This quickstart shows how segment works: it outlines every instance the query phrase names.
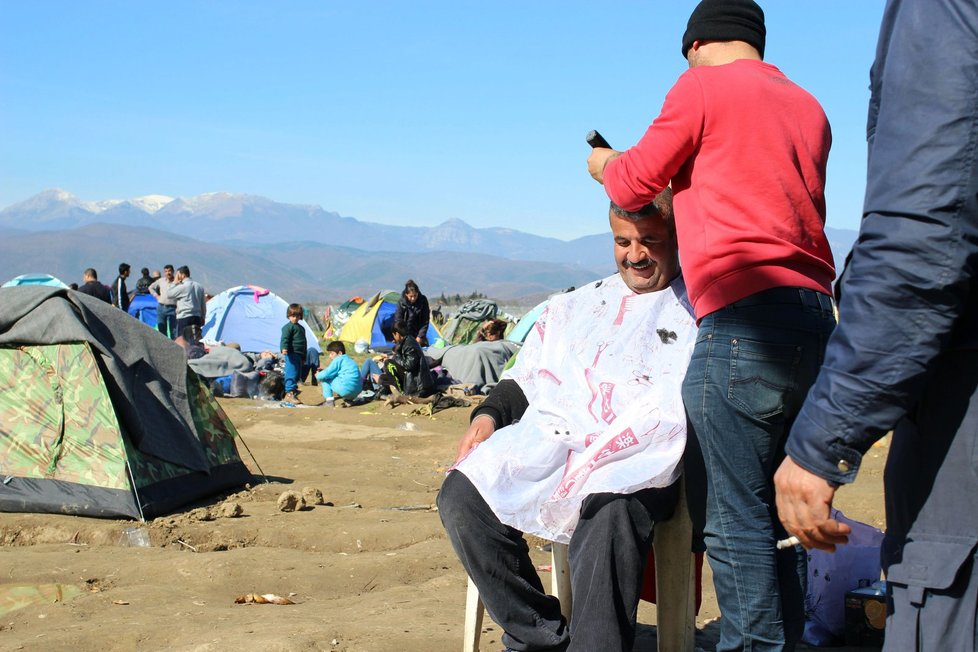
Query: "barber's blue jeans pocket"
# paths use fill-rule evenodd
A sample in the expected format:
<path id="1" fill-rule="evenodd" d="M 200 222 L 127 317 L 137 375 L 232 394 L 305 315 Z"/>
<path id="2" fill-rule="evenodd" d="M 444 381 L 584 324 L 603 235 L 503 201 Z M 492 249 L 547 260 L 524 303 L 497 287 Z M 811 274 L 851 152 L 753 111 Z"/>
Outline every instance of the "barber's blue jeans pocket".
<path id="1" fill-rule="evenodd" d="M 801 347 L 797 345 L 763 342 L 740 337 L 730 341 L 730 372 L 728 386 L 728 399 L 746 414 L 758 419 L 769 419 L 783 412 L 786 398 L 795 388 L 797 371 L 801 358 Z"/>

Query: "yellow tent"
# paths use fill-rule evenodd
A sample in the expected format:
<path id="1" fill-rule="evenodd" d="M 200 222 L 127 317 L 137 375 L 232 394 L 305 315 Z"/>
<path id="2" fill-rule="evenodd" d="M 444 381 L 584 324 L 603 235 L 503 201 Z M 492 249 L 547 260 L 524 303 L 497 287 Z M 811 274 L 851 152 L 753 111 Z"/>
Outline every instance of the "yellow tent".
<path id="1" fill-rule="evenodd" d="M 345 342 L 355 343 L 361 340 L 366 341 L 369 347 L 375 349 L 394 346 L 391 334 L 397 303 L 401 295 L 395 291 L 382 291 L 377 293 L 358 307 L 343 326 L 338 338 Z M 442 336 L 433 323 L 429 323 L 427 337 L 429 343 L 433 344 Z"/>

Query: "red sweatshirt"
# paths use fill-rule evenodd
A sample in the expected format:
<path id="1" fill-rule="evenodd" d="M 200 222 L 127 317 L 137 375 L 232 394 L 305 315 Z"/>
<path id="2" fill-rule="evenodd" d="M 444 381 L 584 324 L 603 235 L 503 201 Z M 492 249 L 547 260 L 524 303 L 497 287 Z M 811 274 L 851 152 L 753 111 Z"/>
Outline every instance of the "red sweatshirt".
<path id="1" fill-rule="evenodd" d="M 747 296 L 772 287 L 804 287 L 830 294 L 834 271 L 832 255 L 823 230 L 825 217 L 824 182 L 831 137 L 828 120 L 815 98 L 785 77 L 775 66 L 757 60 L 740 60 L 722 66 L 698 66 L 683 73 L 667 95 L 661 112 L 639 142 L 605 167 L 604 182 L 609 198 L 627 210 L 639 210 L 672 182 L 680 255 L 684 274 L 697 319 Z"/>

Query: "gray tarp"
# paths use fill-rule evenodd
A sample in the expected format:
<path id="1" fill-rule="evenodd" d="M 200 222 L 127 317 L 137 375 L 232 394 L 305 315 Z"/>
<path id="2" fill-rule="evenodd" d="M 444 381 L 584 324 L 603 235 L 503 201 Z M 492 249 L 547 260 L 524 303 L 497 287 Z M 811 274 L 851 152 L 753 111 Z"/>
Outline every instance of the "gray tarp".
<path id="1" fill-rule="evenodd" d="M 504 340 L 486 341 L 463 345 L 451 345 L 443 348 L 431 347 L 425 350 L 425 354 L 448 371 L 452 378 L 462 383 L 468 383 L 480 386 L 498 382 L 506 363 L 519 348 L 517 344 Z"/>
<path id="2" fill-rule="evenodd" d="M 86 342 L 91 345 L 104 375 L 107 387 L 121 425 L 141 452 L 194 470 L 209 472 L 209 464 L 195 435 L 186 384 L 188 369 L 183 348 L 124 312 L 98 299 L 71 290 L 38 286 L 23 286 L 0 289 L 0 346 L 10 346 Z"/>
<path id="3" fill-rule="evenodd" d="M 200 376 L 206 378 L 214 378 L 231 375 L 234 370 L 246 372 L 254 370 L 254 365 L 248 357 L 236 349 L 229 347 L 214 346 L 206 355 L 199 358 L 188 360 L 188 365 Z"/>

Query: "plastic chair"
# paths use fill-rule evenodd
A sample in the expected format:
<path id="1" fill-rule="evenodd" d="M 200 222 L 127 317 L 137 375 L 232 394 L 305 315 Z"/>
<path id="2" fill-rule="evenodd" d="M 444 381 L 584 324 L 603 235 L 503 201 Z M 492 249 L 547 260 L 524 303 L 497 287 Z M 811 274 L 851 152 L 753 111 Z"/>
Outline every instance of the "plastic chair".
<path id="1" fill-rule="evenodd" d="M 656 564 L 657 643 L 659 652 L 693 652 L 695 637 L 695 573 L 694 556 L 691 550 L 692 526 L 686 507 L 685 479 L 683 480 L 675 514 L 670 520 L 655 524 L 654 545 Z M 570 622 L 572 599 L 567 544 L 553 543 L 552 548 L 551 592 L 560 602 L 562 615 Z M 484 609 L 477 587 L 469 577 L 467 591 L 462 652 L 479 652 Z"/>

